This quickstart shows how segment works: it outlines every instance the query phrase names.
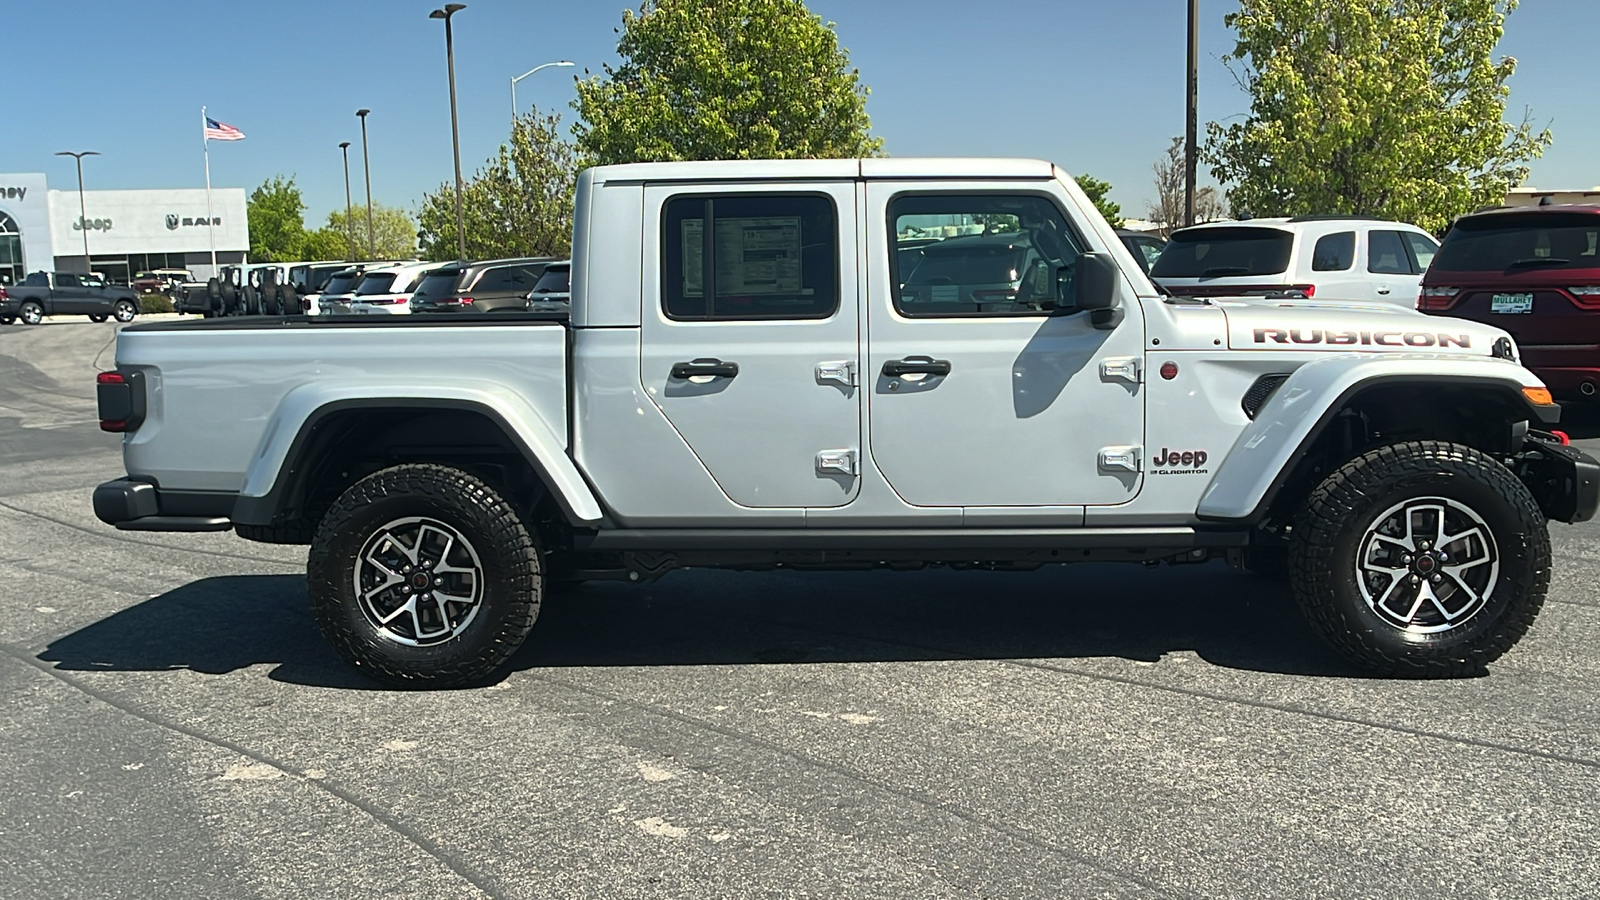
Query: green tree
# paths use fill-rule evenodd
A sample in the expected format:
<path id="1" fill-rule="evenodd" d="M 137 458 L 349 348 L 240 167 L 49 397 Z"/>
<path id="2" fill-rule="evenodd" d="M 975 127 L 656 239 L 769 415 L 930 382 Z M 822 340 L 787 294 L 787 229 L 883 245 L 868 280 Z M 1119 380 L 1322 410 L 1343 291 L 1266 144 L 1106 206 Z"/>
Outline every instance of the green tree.
<path id="1" fill-rule="evenodd" d="M 463 187 L 463 217 L 466 229 L 466 250 L 469 258 L 529 256 L 569 256 L 571 244 L 574 190 L 578 166 L 575 149 L 561 134 L 559 117 L 541 115 L 536 111 L 516 118 L 510 138 Z M 419 217 L 422 251 L 425 259 L 450 260 L 458 255 L 454 185 L 448 182 L 432 193 L 426 194 Z"/>
<path id="2" fill-rule="evenodd" d="M 307 232 L 302 247 L 302 258 L 306 260 L 352 260 L 357 255 L 353 250 L 350 234 L 342 228 L 326 226 Z"/>
<path id="3" fill-rule="evenodd" d="M 1087 195 L 1095 207 L 1113 228 L 1120 228 L 1124 221 L 1120 209 L 1120 205 L 1110 200 L 1108 196 L 1112 186 L 1109 182 L 1097 179 L 1087 174 L 1080 174 L 1074 179 L 1078 185 Z"/>
<path id="4" fill-rule="evenodd" d="M 373 231 L 376 240 L 369 245 L 367 212 L 365 206 L 355 207 L 352 211 L 353 223 L 347 218 L 345 209 L 338 209 L 330 213 L 325 226 L 312 234 L 316 244 L 307 248 L 316 250 L 319 258 L 349 259 L 347 248 L 352 223 L 355 242 L 355 260 L 397 260 L 414 258 L 417 254 L 418 231 L 410 215 L 402 209 L 373 202 Z"/>
<path id="5" fill-rule="evenodd" d="M 251 262 L 269 262 L 299 260 L 305 235 L 303 216 L 305 203 L 292 175 L 286 179 L 280 175 L 275 175 L 251 192 L 247 202 L 247 218 L 251 242 L 249 254 Z"/>
<path id="6" fill-rule="evenodd" d="M 1505 191 L 1527 178 L 1527 162 L 1539 156 L 1552 139 L 1548 130 L 1536 132 L 1526 119 L 1514 126 L 1503 119 L 1516 60 L 1491 56 L 1517 0 L 1246 0 L 1224 20 L 1238 34 L 1235 49 L 1224 58 L 1253 102 L 1243 122 L 1209 125 L 1206 157 L 1218 179 L 1227 184 L 1229 205 L 1257 216 L 1330 213 L 1377 215 L 1441 231 L 1454 216 L 1503 199 Z"/>
<path id="7" fill-rule="evenodd" d="M 574 129 L 579 149 L 589 164 L 674 160 L 780 158 L 847 158 L 880 154 L 883 140 L 870 136 L 865 102 L 869 92 L 838 42 L 833 25 L 810 13 L 802 0 L 646 0 L 638 11 L 625 10 L 617 50 L 622 63 L 577 84 L 579 120 Z"/>

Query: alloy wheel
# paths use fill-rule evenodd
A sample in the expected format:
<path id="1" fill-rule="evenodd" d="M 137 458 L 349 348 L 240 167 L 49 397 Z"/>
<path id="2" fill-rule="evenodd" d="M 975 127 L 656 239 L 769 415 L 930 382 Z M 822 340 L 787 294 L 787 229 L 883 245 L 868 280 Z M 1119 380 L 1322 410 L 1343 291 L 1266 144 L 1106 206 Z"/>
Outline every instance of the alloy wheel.
<path id="1" fill-rule="evenodd" d="M 369 622 L 387 639 L 410 646 L 428 646 L 445 642 L 461 634 L 472 622 L 482 607 L 484 584 L 483 568 L 473 544 L 458 530 L 440 520 L 424 517 L 408 517 L 393 520 L 374 531 L 361 548 L 353 575 L 356 597 Z"/>
<path id="2" fill-rule="evenodd" d="M 1385 623 L 1411 634 L 1435 634 L 1461 627 L 1488 604 L 1500 578 L 1500 557 L 1492 531 L 1479 514 L 1459 501 L 1438 497 L 1417 497 L 1395 504 L 1376 516 L 1363 535 L 1356 561 L 1355 579 L 1368 608 Z"/>

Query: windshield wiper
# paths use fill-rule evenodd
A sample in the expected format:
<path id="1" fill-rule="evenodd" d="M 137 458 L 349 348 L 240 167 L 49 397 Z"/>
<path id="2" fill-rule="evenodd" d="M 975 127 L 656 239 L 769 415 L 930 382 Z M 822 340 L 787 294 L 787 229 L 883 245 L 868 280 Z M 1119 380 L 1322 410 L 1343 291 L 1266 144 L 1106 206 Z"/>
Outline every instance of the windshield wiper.
<path id="1" fill-rule="evenodd" d="M 1212 267 L 1202 271 L 1202 277 L 1224 275 L 1237 275 L 1250 274 L 1251 270 L 1247 267 L 1235 266 Z"/>
<path id="2" fill-rule="evenodd" d="M 1546 265 L 1566 265 L 1571 261 L 1564 258 L 1542 257 L 1515 260 L 1506 266 L 1508 270 L 1513 268 Z"/>

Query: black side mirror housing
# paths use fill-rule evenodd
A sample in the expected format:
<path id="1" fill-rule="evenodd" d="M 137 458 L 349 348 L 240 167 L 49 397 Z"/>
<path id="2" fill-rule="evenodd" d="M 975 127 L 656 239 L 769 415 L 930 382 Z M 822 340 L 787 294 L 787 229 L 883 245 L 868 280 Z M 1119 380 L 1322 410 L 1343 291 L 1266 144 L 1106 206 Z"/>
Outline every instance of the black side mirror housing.
<path id="1" fill-rule="evenodd" d="M 1116 287 L 1122 273 L 1109 255 L 1087 251 L 1079 256 L 1074 267 L 1064 267 L 1057 279 L 1062 283 L 1071 280 L 1076 311 L 1090 311 L 1092 325 L 1098 329 L 1107 330 L 1115 328 L 1122 321 L 1123 311 L 1116 305 Z"/>

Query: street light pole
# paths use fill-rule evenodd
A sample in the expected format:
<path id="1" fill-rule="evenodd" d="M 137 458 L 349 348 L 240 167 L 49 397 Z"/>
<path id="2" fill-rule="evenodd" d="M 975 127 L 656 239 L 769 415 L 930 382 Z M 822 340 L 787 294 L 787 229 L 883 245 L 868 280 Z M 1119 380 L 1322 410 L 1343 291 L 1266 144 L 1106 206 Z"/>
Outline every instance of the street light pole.
<path id="1" fill-rule="evenodd" d="M 575 65 L 572 61 L 564 61 L 551 62 L 539 65 L 521 75 L 510 78 L 510 91 L 513 127 L 516 120 L 518 109 L 515 93 L 515 85 L 520 81 L 547 67 L 570 67 Z"/>
<path id="2" fill-rule="evenodd" d="M 1187 66 L 1185 179 L 1185 205 L 1184 226 L 1192 226 L 1195 222 L 1195 212 L 1198 151 L 1197 142 L 1198 56 L 1198 0 L 1188 0 L 1188 43 Z"/>
<path id="3" fill-rule="evenodd" d="M 349 173 L 348 150 L 352 142 L 346 141 L 339 144 L 343 156 L 344 168 L 344 180 L 347 203 L 346 233 L 347 239 L 347 254 L 350 261 L 354 261 L 355 253 L 355 239 Z"/>
<path id="4" fill-rule="evenodd" d="M 89 228 L 86 216 L 82 167 L 82 157 L 101 154 L 95 151 L 86 151 L 78 152 L 64 151 L 54 154 L 58 156 L 70 156 L 75 158 L 78 180 L 78 190 L 80 201 L 80 229 L 82 233 L 86 272 L 92 274 L 92 263 L 90 258 L 88 241 L 87 237 Z"/>
<path id="5" fill-rule="evenodd" d="M 456 221 L 458 241 L 458 255 L 461 260 L 466 260 L 463 197 L 463 181 L 461 171 L 457 106 L 453 56 L 453 38 L 451 21 L 453 14 L 467 7 L 460 3 L 448 3 L 441 9 L 432 10 L 430 18 L 443 19 L 445 24 L 453 148 L 454 152 Z"/>
<path id="6" fill-rule="evenodd" d="M 363 162 L 366 193 L 368 235 L 367 255 L 369 260 L 374 259 L 375 247 L 375 235 L 370 184 L 370 163 L 368 153 L 368 143 L 366 119 L 371 109 L 362 108 L 357 110 L 356 115 L 361 121 L 363 152 Z"/>

